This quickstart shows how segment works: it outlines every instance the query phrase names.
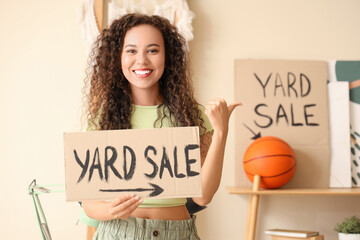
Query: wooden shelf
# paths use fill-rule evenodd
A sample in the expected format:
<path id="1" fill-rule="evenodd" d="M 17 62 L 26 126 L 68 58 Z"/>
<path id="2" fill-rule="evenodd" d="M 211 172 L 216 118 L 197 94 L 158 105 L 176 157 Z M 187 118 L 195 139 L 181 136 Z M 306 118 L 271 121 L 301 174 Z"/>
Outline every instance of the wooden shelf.
<path id="1" fill-rule="evenodd" d="M 246 231 L 245 240 L 255 240 L 255 233 L 257 218 L 258 204 L 260 195 L 307 195 L 315 196 L 313 195 L 326 196 L 360 196 L 360 188 L 303 188 L 281 189 L 260 189 L 260 176 L 255 175 L 254 179 L 253 188 L 229 187 L 225 188 L 229 194 L 249 195 L 249 201 L 247 219 Z"/>
<path id="2" fill-rule="evenodd" d="M 252 190 L 254 189 L 249 188 L 231 187 L 227 187 L 226 189 L 228 193 L 232 194 L 251 195 L 255 194 L 256 195 L 323 195 L 330 196 L 328 195 L 341 196 L 347 196 L 345 195 L 354 196 L 360 196 L 360 188 L 309 188 L 303 189 L 305 188 L 285 189 L 261 189 L 257 191 Z"/>

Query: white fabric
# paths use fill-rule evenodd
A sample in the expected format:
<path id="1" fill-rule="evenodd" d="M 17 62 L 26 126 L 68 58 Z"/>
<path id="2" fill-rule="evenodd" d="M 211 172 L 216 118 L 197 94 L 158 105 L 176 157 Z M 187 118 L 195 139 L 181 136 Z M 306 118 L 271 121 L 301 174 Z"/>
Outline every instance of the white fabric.
<path id="1" fill-rule="evenodd" d="M 130 0 L 112 0 L 108 5 L 108 28 L 114 20 L 128 13 L 141 13 L 149 15 L 157 15 L 168 19 L 173 25 L 176 18 L 176 26 L 180 34 L 184 37 L 187 42 L 193 39 L 192 19 L 194 18 L 194 13 L 190 11 L 186 0 L 168 0 L 158 5 L 156 0 L 152 0 L 151 3 L 154 9 L 150 9 L 145 2 L 149 2 L 145 0 L 140 1 Z M 79 19 L 83 40 L 85 44 L 86 51 L 89 52 L 93 43 L 95 42 L 97 37 L 100 33 L 96 20 L 94 10 L 94 0 L 81 0 Z"/>
<path id="2" fill-rule="evenodd" d="M 79 22 L 80 24 L 82 37 L 85 45 L 86 51 L 88 53 L 90 52 L 92 44 L 96 41 L 97 37 L 100 33 L 100 31 L 97 25 L 94 9 L 94 0 L 82 0 L 81 3 L 79 10 Z"/>

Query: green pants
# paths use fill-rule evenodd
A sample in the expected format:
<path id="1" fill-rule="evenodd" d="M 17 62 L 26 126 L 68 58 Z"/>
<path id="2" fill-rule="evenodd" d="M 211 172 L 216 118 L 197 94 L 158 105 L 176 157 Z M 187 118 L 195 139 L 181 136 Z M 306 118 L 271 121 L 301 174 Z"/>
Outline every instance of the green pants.
<path id="1" fill-rule="evenodd" d="M 125 220 L 119 219 L 108 221 L 101 221 L 94 236 L 93 240 L 163 240 L 200 240 L 197 234 L 195 223 L 195 215 L 193 217 L 187 220 L 159 220 L 135 218 L 131 217 Z"/>

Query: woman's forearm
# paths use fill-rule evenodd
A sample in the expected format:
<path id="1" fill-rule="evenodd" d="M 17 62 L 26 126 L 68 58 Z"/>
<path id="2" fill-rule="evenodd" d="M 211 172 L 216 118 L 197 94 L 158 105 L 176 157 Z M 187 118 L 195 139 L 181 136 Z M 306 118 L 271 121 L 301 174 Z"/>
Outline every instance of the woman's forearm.
<path id="1" fill-rule="evenodd" d="M 108 204 L 110 203 L 103 201 L 87 201 L 82 203 L 85 212 L 88 217 L 98 220 L 103 221 L 114 219 L 109 213 L 108 208 Z"/>
<path id="2" fill-rule="evenodd" d="M 225 148 L 227 135 L 227 132 L 219 133 L 221 132 L 214 132 L 213 138 L 203 165 L 202 168 L 202 197 L 192 199 L 198 204 L 202 206 L 206 205 L 210 203 L 220 184 L 221 180 L 223 164 Z"/>

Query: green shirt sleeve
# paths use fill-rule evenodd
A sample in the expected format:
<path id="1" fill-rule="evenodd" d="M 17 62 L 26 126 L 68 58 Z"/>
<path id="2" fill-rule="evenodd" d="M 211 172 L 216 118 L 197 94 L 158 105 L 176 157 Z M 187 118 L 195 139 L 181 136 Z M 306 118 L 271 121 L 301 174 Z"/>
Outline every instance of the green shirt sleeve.
<path id="1" fill-rule="evenodd" d="M 79 221 L 85 224 L 86 225 L 97 228 L 99 224 L 99 221 L 91 218 L 87 216 L 83 208 L 81 208 L 80 216 L 79 217 Z"/>
<path id="2" fill-rule="evenodd" d="M 205 128 L 205 130 L 201 128 L 200 129 L 200 135 L 202 135 L 208 132 L 211 132 L 213 135 L 213 129 L 211 124 L 208 118 L 204 112 L 206 108 L 201 105 L 199 105 L 199 109 L 201 110 L 201 117 L 203 120 L 204 121 L 203 125 Z"/>

